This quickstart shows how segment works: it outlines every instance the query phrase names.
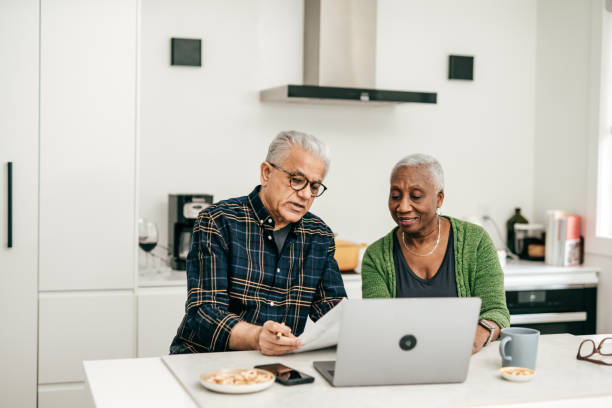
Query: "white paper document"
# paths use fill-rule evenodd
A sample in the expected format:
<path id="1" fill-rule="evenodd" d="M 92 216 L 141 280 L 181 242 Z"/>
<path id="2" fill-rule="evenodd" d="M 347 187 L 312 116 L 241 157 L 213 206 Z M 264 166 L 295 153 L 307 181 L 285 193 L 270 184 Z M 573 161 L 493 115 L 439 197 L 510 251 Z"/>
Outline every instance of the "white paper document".
<path id="1" fill-rule="evenodd" d="M 316 322 L 305 330 L 299 337 L 303 345 L 293 353 L 303 352 L 337 345 L 338 341 L 341 316 L 341 310 L 345 302 L 341 301 Z"/>

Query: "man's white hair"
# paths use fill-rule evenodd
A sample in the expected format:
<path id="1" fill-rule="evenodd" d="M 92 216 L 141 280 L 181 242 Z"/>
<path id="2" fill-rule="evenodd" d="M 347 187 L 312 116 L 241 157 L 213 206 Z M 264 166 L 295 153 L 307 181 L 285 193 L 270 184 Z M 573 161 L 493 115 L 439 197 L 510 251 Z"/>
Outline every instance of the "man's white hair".
<path id="1" fill-rule="evenodd" d="M 300 131 L 281 131 L 270 144 L 266 158 L 266 161 L 277 165 L 286 159 L 293 147 L 300 147 L 324 161 L 325 165 L 325 175 L 330 167 L 330 155 L 328 146 L 315 136 L 301 132 Z"/>
<path id="2" fill-rule="evenodd" d="M 438 160 L 431 156 L 424 154 L 417 153 L 415 154 L 409 155 L 401 159 L 393 168 L 391 174 L 391 179 L 397 170 L 403 167 L 410 167 L 425 166 L 430 172 L 434 186 L 437 192 L 444 190 L 444 172 Z"/>

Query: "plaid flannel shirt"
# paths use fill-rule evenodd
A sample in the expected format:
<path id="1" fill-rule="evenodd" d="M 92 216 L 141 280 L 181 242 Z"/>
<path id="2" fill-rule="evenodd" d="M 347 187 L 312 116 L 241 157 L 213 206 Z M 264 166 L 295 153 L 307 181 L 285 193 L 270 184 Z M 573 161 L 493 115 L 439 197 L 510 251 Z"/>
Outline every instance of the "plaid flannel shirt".
<path id="1" fill-rule="evenodd" d="M 273 236 L 274 222 L 259 197 L 260 185 L 247 196 L 222 201 L 201 212 L 195 225 L 187 265 L 188 290 L 185 315 L 170 348 L 171 354 L 229 350 L 229 333 L 239 320 L 261 325 L 268 320 L 284 322 L 296 336 L 303 332 L 308 315 L 314 322 L 346 297 L 343 281 L 334 257 L 335 245 L 332 231 L 322 220 L 309 212 L 299 221 L 293 225 L 281 251 L 277 250 Z"/>

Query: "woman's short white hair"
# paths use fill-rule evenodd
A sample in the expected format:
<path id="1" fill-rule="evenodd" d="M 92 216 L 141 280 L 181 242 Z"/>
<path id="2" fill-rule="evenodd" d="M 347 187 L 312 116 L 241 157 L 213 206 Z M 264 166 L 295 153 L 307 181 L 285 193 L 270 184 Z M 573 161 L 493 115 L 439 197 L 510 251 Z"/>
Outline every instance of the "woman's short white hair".
<path id="1" fill-rule="evenodd" d="M 444 189 L 444 172 L 438 160 L 431 156 L 424 154 L 417 153 L 417 154 L 408 155 L 400 160 L 393 168 L 391 174 L 391 178 L 400 167 L 425 166 L 430 171 L 434 185 L 438 193 Z"/>
<path id="2" fill-rule="evenodd" d="M 266 158 L 266 161 L 277 165 L 286 159 L 293 147 L 300 147 L 324 161 L 325 165 L 325 175 L 330 167 L 330 155 L 328 146 L 315 136 L 301 132 L 300 131 L 281 131 L 270 144 Z"/>

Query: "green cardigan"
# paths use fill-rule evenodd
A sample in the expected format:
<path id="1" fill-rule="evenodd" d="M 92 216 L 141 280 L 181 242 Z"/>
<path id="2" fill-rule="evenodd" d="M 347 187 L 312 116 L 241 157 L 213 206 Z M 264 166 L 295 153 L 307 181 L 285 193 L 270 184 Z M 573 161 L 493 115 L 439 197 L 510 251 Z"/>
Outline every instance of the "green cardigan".
<path id="1" fill-rule="evenodd" d="M 480 297 L 482 301 L 480 319 L 492 320 L 501 328 L 509 327 L 509 312 L 505 302 L 504 278 L 495 247 L 487 233 L 482 227 L 447 216 L 453 229 L 456 278 L 458 297 Z M 387 298 L 396 297 L 396 278 L 393 257 L 393 235 L 398 227 L 368 247 L 363 258 L 361 271 L 362 279 L 362 292 L 363 298 Z"/>

